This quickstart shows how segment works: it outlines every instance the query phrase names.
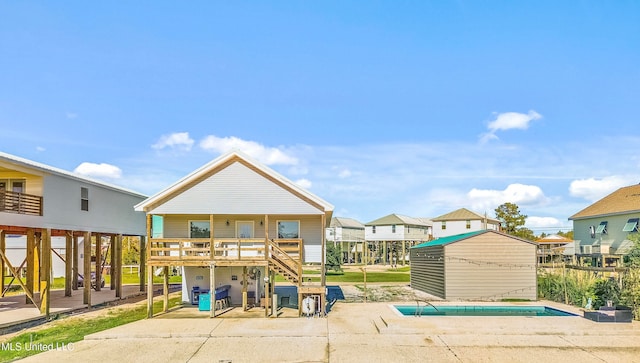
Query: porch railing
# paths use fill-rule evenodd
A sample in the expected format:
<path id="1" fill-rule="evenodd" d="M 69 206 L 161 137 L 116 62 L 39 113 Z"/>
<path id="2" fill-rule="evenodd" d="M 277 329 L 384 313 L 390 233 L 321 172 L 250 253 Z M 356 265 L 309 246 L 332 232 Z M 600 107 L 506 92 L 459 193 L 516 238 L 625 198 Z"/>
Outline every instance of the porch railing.
<path id="1" fill-rule="evenodd" d="M 40 216 L 43 214 L 42 205 L 43 197 L 29 194 L 10 191 L 0 191 L 0 212 L 4 212 Z"/>
<path id="2" fill-rule="evenodd" d="M 150 261 L 159 260 L 179 263 L 181 261 L 197 261 L 212 260 L 216 261 L 233 260 L 265 260 L 269 257 L 265 255 L 265 248 L 268 248 L 268 244 L 265 238 L 215 238 L 212 245 L 210 238 L 151 238 L 149 244 L 149 257 Z M 295 260 L 300 260 L 302 255 L 302 239 L 274 239 L 272 243 L 277 243 L 279 249 Z"/>

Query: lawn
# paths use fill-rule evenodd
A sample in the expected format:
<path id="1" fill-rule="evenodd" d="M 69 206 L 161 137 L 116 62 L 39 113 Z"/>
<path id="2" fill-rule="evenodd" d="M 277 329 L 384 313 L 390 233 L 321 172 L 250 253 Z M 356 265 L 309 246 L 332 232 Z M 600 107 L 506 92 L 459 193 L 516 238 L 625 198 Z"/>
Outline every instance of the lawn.
<path id="1" fill-rule="evenodd" d="M 373 283 L 398 282 L 410 282 L 410 266 L 406 266 L 395 269 L 388 269 L 384 271 L 367 272 L 367 283 Z M 337 272 L 331 271 L 327 272 L 326 277 L 327 283 L 354 283 L 358 282 L 362 283 L 364 280 L 364 272 L 360 270 L 352 270 L 348 271 Z M 305 279 L 310 279 L 315 282 L 320 281 L 320 272 L 317 270 L 308 270 L 304 269 L 303 273 Z M 287 281 L 279 275 L 276 275 L 276 282 L 283 282 Z"/>
<path id="2" fill-rule="evenodd" d="M 147 314 L 145 303 L 140 303 L 131 308 L 115 307 L 107 310 L 99 316 L 91 317 L 84 317 L 80 316 L 68 317 L 49 323 L 46 328 L 38 329 L 34 331 L 23 333 L 1 342 L 0 357 L 0 362 L 7 362 L 39 353 L 45 349 L 73 349 L 73 343 L 83 340 L 85 336 L 94 333 L 146 318 Z M 181 305 L 181 295 L 173 294 L 170 299 L 169 306 Z M 163 310 L 163 299 L 155 299 L 154 304 L 154 314 Z"/>
<path id="3" fill-rule="evenodd" d="M 123 270 L 122 278 L 123 284 L 139 284 L 139 277 L 136 269 L 129 270 L 128 268 Z M 52 286 L 53 289 L 64 289 L 65 285 L 65 281 L 64 277 L 55 277 Z M 12 292 L 17 293 L 22 293 L 22 290 L 20 286 L 17 281 L 14 281 L 8 295 Z M 182 277 L 177 275 L 175 276 L 170 276 L 169 283 L 181 283 Z M 155 284 L 156 283 L 163 283 L 163 276 L 154 276 L 153 280 Z M 109 286 L 111 279 L 111 275 L 104 275 L 105 282 L 105 286 Z M 12 279 L 12 277 L 5 277 L 5 286 L 7 286 Z M 24 278 L 22 282 L 25 282 Z"/>

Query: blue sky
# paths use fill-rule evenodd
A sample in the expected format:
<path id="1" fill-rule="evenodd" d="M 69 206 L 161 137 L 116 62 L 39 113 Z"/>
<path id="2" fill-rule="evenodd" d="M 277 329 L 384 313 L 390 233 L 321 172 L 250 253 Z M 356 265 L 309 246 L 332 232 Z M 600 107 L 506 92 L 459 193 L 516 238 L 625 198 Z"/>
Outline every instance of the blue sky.
<path id="1" fill-rule="evenodd" d="M 151 195 L 231 148 L 241 149 L 336 206 L 335 214 L 367 222 L 391 213 L 430 218 L 464 207 L 491 215 L 499 203 L 515 202 L 535 232 L 553 232 L 572 225 L 566 218 L 617 188 L 640 182 L 640 132 L 637 125 L 640 94 L 640 2 L 634 1 L 488 1 L 428 1 L 218 2 L 210 1 L 164 2 L 2 1 L 0 9 L 0 151 L 97 178 Z"/>

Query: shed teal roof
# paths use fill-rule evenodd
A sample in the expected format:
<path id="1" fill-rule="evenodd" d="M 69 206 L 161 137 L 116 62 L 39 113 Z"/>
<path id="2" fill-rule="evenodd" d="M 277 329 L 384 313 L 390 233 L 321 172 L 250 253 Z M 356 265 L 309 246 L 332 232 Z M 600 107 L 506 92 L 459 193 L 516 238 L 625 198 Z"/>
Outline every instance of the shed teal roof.
<path id="1" fill-rule="evenodd" d="M 437 246 L 441 246 L 460 241 L 480 234 L 488 232 L 488 230 L 480 230 L 482 231 L 477 231 L 461 234 L 450 236 L 440 238 L 430 241 L 422 243 L 410 248 L 416 248 Z"/>

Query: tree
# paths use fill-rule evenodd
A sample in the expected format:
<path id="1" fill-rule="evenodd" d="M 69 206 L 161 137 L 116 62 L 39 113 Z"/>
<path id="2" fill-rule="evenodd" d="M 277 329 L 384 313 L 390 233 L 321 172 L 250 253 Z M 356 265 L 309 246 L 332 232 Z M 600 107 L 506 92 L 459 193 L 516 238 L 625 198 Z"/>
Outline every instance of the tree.
<path id="1" fill-rule="evenodd" d="M 571 230 L 566 232 L 558 231 L 557 235 L 573 240 L 574 236 L 574 234 L 573 230 Z"/>
<path id="2" fill-rule="evenodd" d="M 629 235 L 628 239 L 635 243 L 625 258 L 625 265 L 628 269 L 623 276 L 621 294 L 621 301 L 632 308 L 636 320 L 640 320 L 640 235 L 636 234 Z"/>
<path id="3" fill-rule="evenodd" d="M 501 223 L 504 232 L 511 235 L 531 240 L 536 239 L 532 231 L 524 226 L 527 216 L 521 213 L 518 206 L 513 203 L 507 202 L 495 208 L 496 217 Z"/>
<path id="4" fill-rule="evenodd" d="M 341 266 L 342 256 L 342 252 L 340 247 L 332 244 L 326 244 L 326 256 L 325 269 L 326 271 L 331 270 L 338 272 L 342 270 Z"/>
<path id="5" fill-rule="evenodd" d="M 139 264 L 139 242 L 140 244 L 139 238 L 129 237 L 124 237 L 122 243 L 122 254 L 123 252 L 122 261 L 123 265 L 135 265 Z"/>

